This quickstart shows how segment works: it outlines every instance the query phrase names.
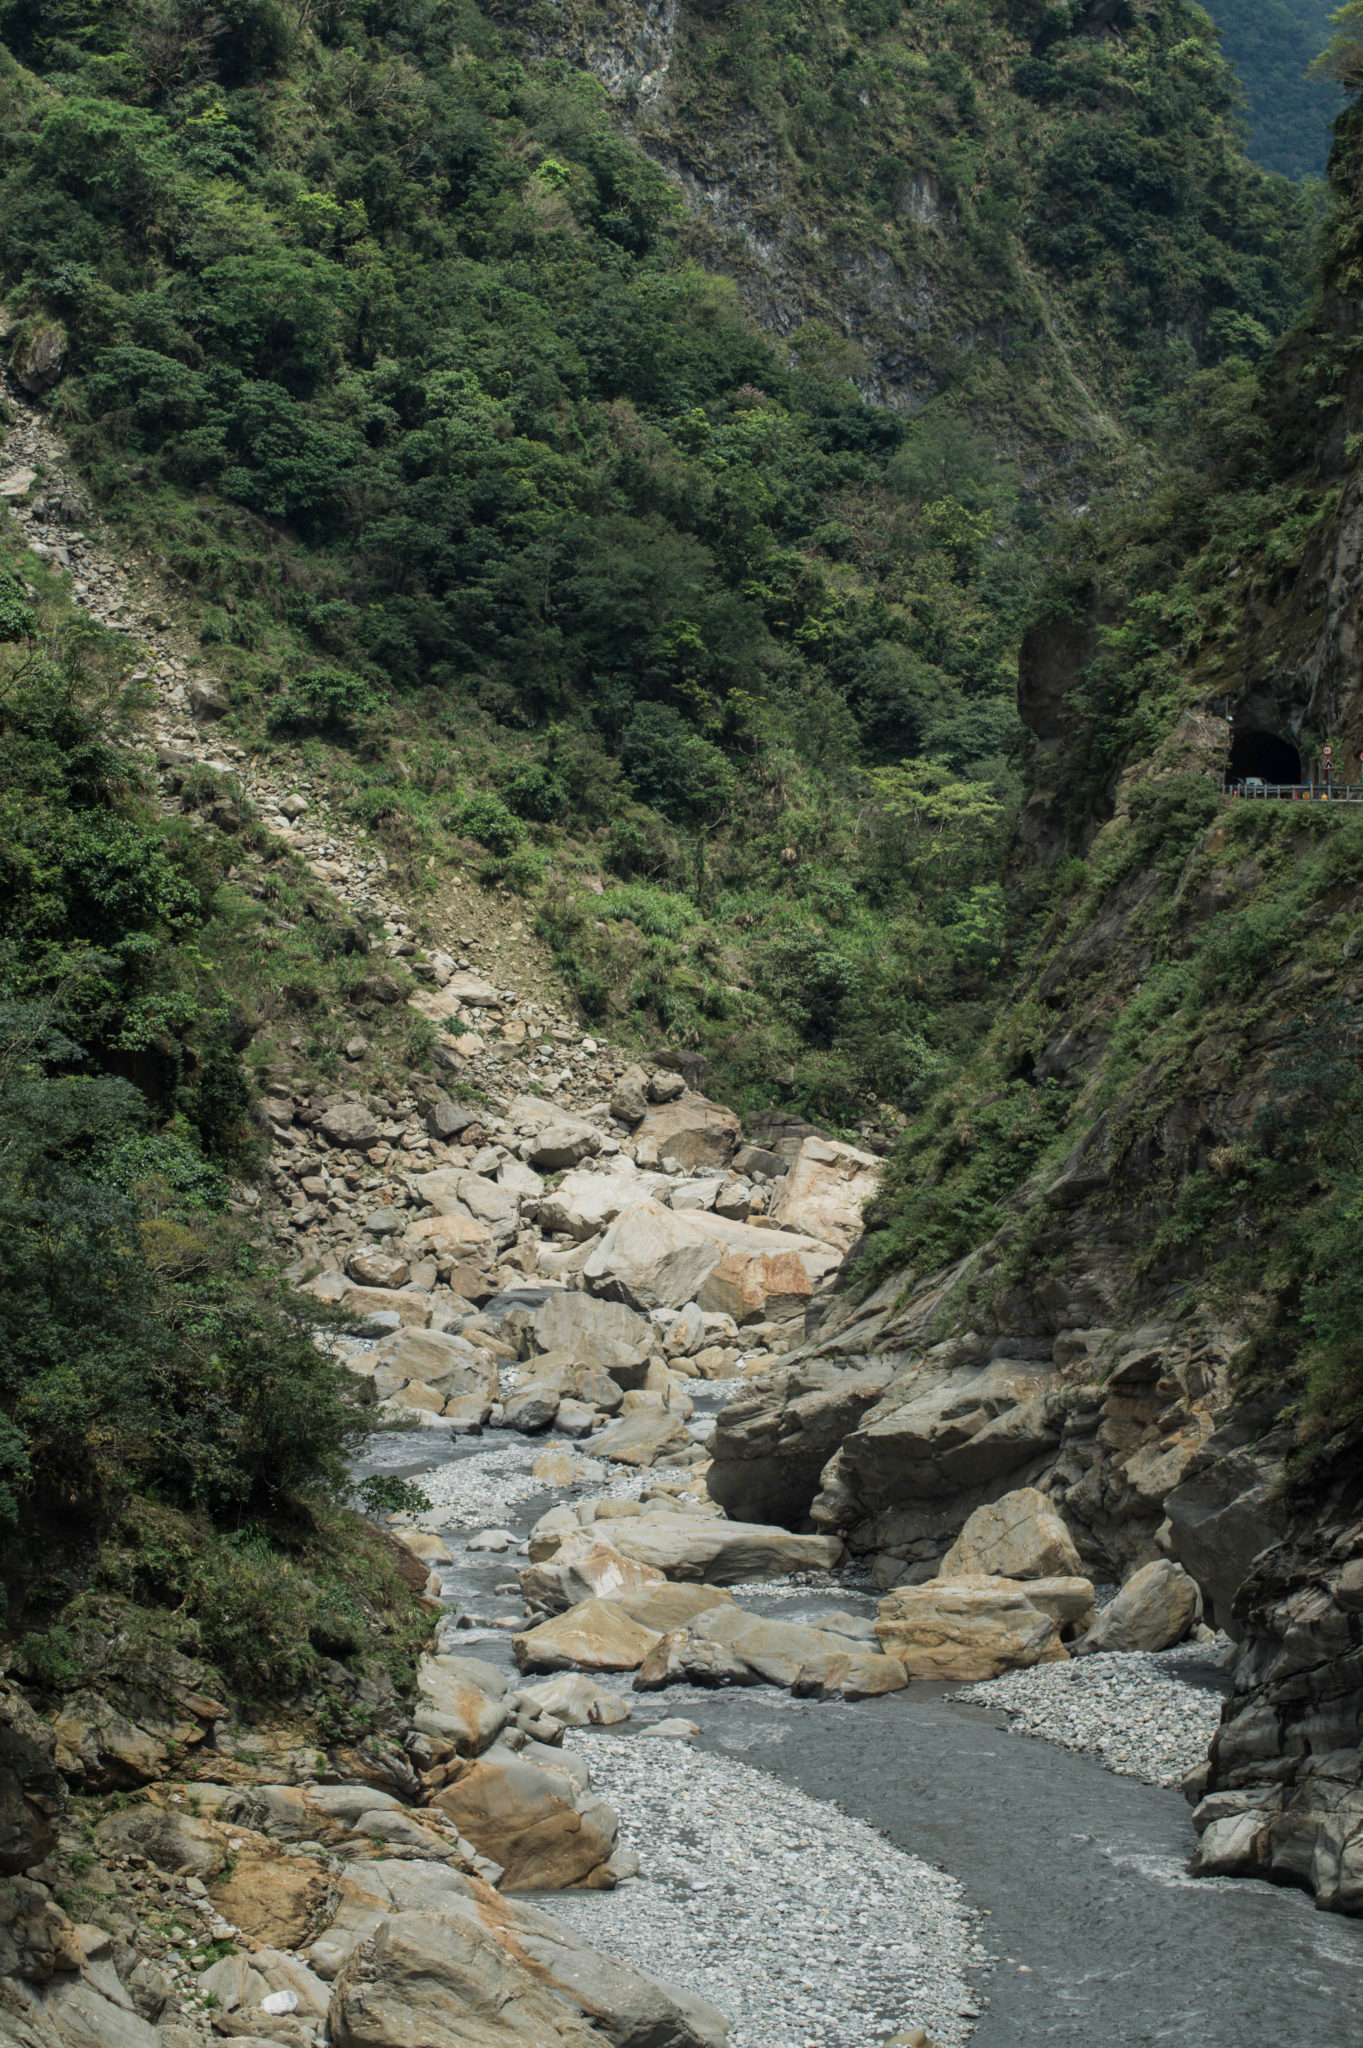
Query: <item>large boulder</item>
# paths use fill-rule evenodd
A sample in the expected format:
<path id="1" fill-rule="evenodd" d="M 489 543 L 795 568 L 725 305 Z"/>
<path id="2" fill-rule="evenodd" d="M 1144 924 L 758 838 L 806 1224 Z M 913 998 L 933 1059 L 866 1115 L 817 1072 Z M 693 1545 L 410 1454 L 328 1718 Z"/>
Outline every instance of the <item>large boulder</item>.
<path id="1" fill-rule="evenodd" d="M 336 2048 L 490 2048 L 601 2048 L 602 2035 L 473 1919 L 402 1913 L 383 1917 L 372 1933 L 356 1945 L 335 1983 L 329 2014 L 330 2037 Z"/>
<path id="2" fill-rule="evenodd" d="M 690 1216 L 697 1230 L 720 1247 L 722 1257 L 695 1296 L 701 1310 L 728 1315 L 738 1324 L 789 1317 L 804 1311 L 818 1291 L 833 1277 L 843 1261 L 840 1249 L 812 1237 L 772 1229 L 701 1211 Z"/>
<path id="3" fill-rule="evenodd" d="M 841 1444 L 883 1392 L 892 1372 L 889 1363 L 877 1361 L 848 1366 L 837 1360 L 820 1359 L 772 1374 L 766 1382 L 748 1385 L 720 1410 L 709 1446 L 712 1462 L 706 1481 L 709 1495 L 729 1513 L 744 1518 L 793 1524 L 805 1519 L 820 1483 L 820 1475 Z"/>
<path id="4" fill-rule="evenodd" d="M 320 1132 L 333 1144 L 341 1148 L 358 1149 L 368 1148 L 379 1141 L 380 1127 L 376 1118 L 361 1102 L 336 1102 L 321 1114 L 319 1125 Z"/>
<path id="5" fill-rule="evenodd" d="M 432 1802 L 480 1852 L 504 1867 L 503 1885 L 512 1890 L 557 1890 L 573 1888 L 608 1888 L 615 1881 L 607 1866 L 618 1836 L 618 1818 L 610 1807 L 580 1790 L 577 1778 L 567 1770 L 551 1769 L 499 1747 L 486 1753 L 467 1773 L 437 1794 Z"/>
<path id="6" fill-rule="evenodd" d="M 584 1402 L 608 1414 L 615 1414 L 620 1410 L 624 1397 L 620 1384 L 603 1365 L 576 1355 L 573 1351 L 546 1352 L 531 1359 L 521 1384 L 522 1391 L 533 1385 L 556 1393 L 560 1400 L 568 1399 Z"/>
<path id="7" fill-rule="evenodd" d="M 459 1396 L 481 1394 L 490 1401 L 498 1398 L 499 1382 L 497 1361 L 489 1352 L 481 1350 L 462 1337 L 434 1330 L 405 1329 L 395 1332 L 376 1347 L 375 1358 L 385 1369 L 437 1389 L 447 1400 Z"/>
<path id="8" fill-rule="evenodd" d="M 650 1106 L 634 1131 L 635 1143 L 650 1141 L 656 1144 L 658 1159 L 674 1158 L 688 1172 L 699 1166 L 722 1168 L 728 1165 L 742 1138 L 741 1124 L 734 1112 L 685 1089 L 676 1099 Z"/>
<path id="9" fill-rule="evenodd" d="M 555 2048 L 722 2048 L 729 2025 L 712 2007 L 586 1945 L 556 1919 L 431 1862 L 380 1861 L 342 1866 L 333 1894 L 331 1917 L 312 1953 L 336 1979 L 330 2016 L 331 2038 L 345 2048 Z M 399 1954 L 386 1950 L 377 1937 L 398 1917 L 406 1930 Z M 455 1937 L 451 1945 L 422 1946 L 422 1926 Z"/>
<path id="10" fill-rule="evenodd" d="M 901 1662 L 909 1679 L 976 1681 L 994 1677 L 1003 1671 L 1066 1658 L 1056 1617 L 1031 1599 L 1029 1585 L 995 1577 L 974 1577 L 960 1582 L 940 1581 L 894 1590 L 881 1602 L 875 1631 L 884 1651 Z"/>
<path id="11" fill-rule="evenodd" d="M 621 1416 L 593 1440 L 594 1455 L 612 1462 L 637 1467 L 650 1467 L 661 1457 L 679 1454 L 689 1448 L 690 1440 L 683 1422 L 663 1407 L 648 1406 Z"/>
<path id="12" fill-rule="evenodd" d="M 837 1537 L 793 1534 L 777 1526 L 741 1523 L 696 1515 L 653 1512 L 609 1525 L 611 1543 L 626 1558 L 652 1568 L 670 1580 L 729 1585 L 747 1580 L 780 1577 L 795 1572 L 830 1572 L 844 1559 L 844 1547 Z"/>
<path id="13" fill-rule="evenodd" d="M 677 1308 L 695 1299 L 722 1256 L 721 1248 L 697 1226 L 696 1219 L 679 1215 L 654 1200 L 645 1199 L 624 1210 L 582 1268 L 588 1288 L 636 1309 Z"/>
<path id="14" fill-rule="evenodd" d="M 636 1669 L 662 1632 L 634 1621 L 620 1604 L 592 1598 L 512 1638 L 513 1651 L 519 1671 L 552 1673 L 565 1670 L 620 1671 Z"/>
<path id="15" fill-rule="evenodd" d="M 622 1595 L 641 1592 L 666 1581 L 663 1571 L 633 1559 L 594 1531 L 582 1527 L 565 1537 L 550 1560 L 532 1565 L 520 1574 L 520 1588 L 527 1605 L 556 1612 L 594 1598 L 613 1600 Z"/>
<path id="16" fill-rule="evenodd" d="M 947 1580 L 975 1574 L 997 1575 L 1017 1581 L 1083 1574 L 1082 1561 L 1070 1532 L 1046 1496 L 1033 1488 L 1019 1488 L 974 1511 L 943 1560 L 939 1576 Z"/>
<path id="17" fill-rule="evenodd" d="M 602 1365 L 624 1385 L 632 1385 L 659 1349 L 659 1332 L 648 1318 L 622 1302 L 603 1299 L 578 1291 L 552 1293 L 534 1313 L 531 1329 L 532 1345 L 537 1352 L 563 1354 Z"/>
<path id="18" fill-rule="evenodd" d="M 582 1242 L 595 1237 L 616 1220 L 624 1210 L 640 1200 L 657 1196 L 668 1185 L 666 1177 L 660 1174 L 616 1171 L 600 1172 L 585 1169 L 567 1172 L 555 1188 L 541 1199 L 538 1214 L 539 1227 L 546 1233 L 565 1233 Z"/>
<path id="19" fill-rule="evenodd" d="M 630 1718 L 631 1708 L 627 1698 L 600 1685 L 585 1675 L 566 1672 L 520 1690 L 516 1696 L 517 1704 L 528 1704 L 535 1714 L 548 1714 L 567 1726 L 615 1726 Z"/>
<path id="20" fill-rule="evenodd" d="M 494 1742 L 513 1716 L 505 1697 L 505 1682 L 480 1660 L 438 1655 L 422 1657 L 418 1666 L 417 1685 L 419 1704 L 414 1723 L 419 1732 L 464 1756 L 477 1756 Z"/>
<path id="21" fill-rule="evenodd" d="M 900 1660 L 853 1644 L 848 1638 L 806 1626 L 753 1615 L 730 1603 L 707 1607 L 686 1624 L 664 1633 L 641 1665 L 634 1682 L 636 1691 L 660 1690 L 674 1683 L 713 1685 L 767 1683 L 797 1689 L 808 1696 L 864 1698 L 903 1688 L 908 1680 Z"/>
<path id="22" fill-rule="evenodd" d="M 863 1233 L 863 1208 L 877 1189 L 883 1163 L 873 1155 L 838 1141 L 812 1137 L 803 1140 L 793 1165 L 780 1183 L 770 1214 L 781 1226 L 834 1245 L 846 1253 Z"/>
<path id="23" fill-rule="evenodd" d="M 414 1177 L 412 1184 L 422 1200 L 439 1215 L 461 1219 L 482 1227 L 499 1247 L 515 1238 L 520 1218 L 520 1198 L 514 1190 L 466 1169 L 444 1167 Z"/>
<path id="24" fill-rule="evenodd" d="M 1196 1582 L 1175 1562 L 1161 1557 L 1136 1571 L 1102 1612 L 1080 1646 L 1086 1654 L 1101 1651 L 1159 1651 L 1181 1642 L 1192 1629 L 1198 1617 L 1199 1597 Z"/>

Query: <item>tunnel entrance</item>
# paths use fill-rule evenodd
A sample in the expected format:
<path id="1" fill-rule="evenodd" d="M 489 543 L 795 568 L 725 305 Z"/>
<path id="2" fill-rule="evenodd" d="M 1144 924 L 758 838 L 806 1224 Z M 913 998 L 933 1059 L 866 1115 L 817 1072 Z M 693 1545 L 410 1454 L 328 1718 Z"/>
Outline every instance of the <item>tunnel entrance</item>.
<path id="1" fill-rule="evenodd" d="M 1248 730 L 1234 734 L 1232 739 L 1229 759 L 1228 778 L 1233 784 L 1251 776 L 1270 784 L 1299 784 L 1302 779 L 1301 759 L 1296 748 L 1275 734 L 1261 730 Z"/>

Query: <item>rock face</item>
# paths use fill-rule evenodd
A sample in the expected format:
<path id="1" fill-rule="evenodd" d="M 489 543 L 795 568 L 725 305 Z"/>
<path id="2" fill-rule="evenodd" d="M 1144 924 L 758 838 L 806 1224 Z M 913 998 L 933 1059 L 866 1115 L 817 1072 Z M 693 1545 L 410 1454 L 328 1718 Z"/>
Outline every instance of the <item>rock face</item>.
<path id="1" fill-rule="evenodd" d="M 37 1715 L 17 1690 L 0 1684 L 0 1877 L 12 1877 L 44 1861 L 57 1843 L 56 1822 L 65 1806 L 67 1789 L 54 1761 L 54 1731 Z"/>
<path id="2" fill-rule="evenodd" d="M 1307 1520 L 1296 1537 L 1269 1549 L 1257 1560 L 1236 1602 L 1243 1639 L 1222 1721 L 1211 1747 L 1206 1793 L 1193 1816 L 1201 1840 L 1191 1866 L 1194 1874 L 1256 1876 L 1305 1888 L 1327 1909 L 1363 1915 L 1363 1530 L 1356 1482 L 1327 1502 L 1322 1524 Z"/>
<path id="3" fill-rule="evenodd" d="M 713 1463 L 706 1482 L 710 1495 L 733 1516 L 794 1524 L 804 1521 L 818 1488 L 821 1473 L 843 1441 L 882 1394 L 893 1370 L 888 1362 L 877 1361 L 855 1370 L 836 1360 L 819 1360 L 773 1375 L 770 1381 L 737 1394 L 720 1412 L 709 1446 Z"/>
<path id="4" fill-rule="evenodd" d="M 864 1207 L 875 1191 L 882 1171 L 880 1159 L 835 1140 L 806 1138 L 781 1185 L 771 1212 L 774 1220 L 788 1228 L 848 1251 L 862 1233 Z"/>
<path id="5" fill-rule="evenodd" d="M 1157 1559 L 1133 1573 L 1084 1639 L 1084 1651 L 1159 1651 L 1181 1642 L 1194 1626 L 1200 1602 L 1196 1584 L 1181 1567 L 1166 1559 Z"/>
<path id="6" fill-rule="evenodd" d="M 1003 1671 L 1061 1659 L 1066 1655 L 1055 1616 L 1034 1600 L 1029 1585 L 993 1577 L 978 1577 L 954 1582 L 943 1581 L 895 1590 L 881 1604 L 875 1631 L 885 1653 L 901 1663 L 909 1679 L 977 1681 L 999 1675 Z"/>
<path id="7" fill-rule="evenodd" d="M 531 1762 L 509 1750 L 490 1750 L 458 1781 L 436 1795 L 433 1804 L 486 1856 L 504 1867 L 503 1883 L 511 1890 L 555 1890 L 579 1887 L 608 1888 L 615 1880 L 606 1867 L 618 1836 L 618 1818 L 606 1804 L 582 1793 L 570 1772 L 550 1766 L 546 1758 L 559 1753 L 539 1751 L 546 1761 Z"/>
<path id="8" fill-rule="evenodd" d="M 944 1580 L 973 1574 L 993 1574 L 1017 1581 L 1081 1574 L 1081 1560 L 1070 1533 L 1046 1496 L 1029 1487 L 1008 1493 L 998 1501 L 976 1510 L 943 1560 L 939 1574 Z"/>

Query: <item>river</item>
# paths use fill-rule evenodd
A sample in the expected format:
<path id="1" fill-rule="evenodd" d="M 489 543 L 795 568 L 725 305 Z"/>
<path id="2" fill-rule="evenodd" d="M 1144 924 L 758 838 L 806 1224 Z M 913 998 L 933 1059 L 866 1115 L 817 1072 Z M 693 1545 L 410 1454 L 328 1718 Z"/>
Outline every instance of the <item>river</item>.
<path id="1" fill-rule="evenodd" d="M 1189 1879 L 1185 1867 L 1195 1841 L 1183 1796 L 1114 1774 L 1085 1756 L 1009 1732 L 1003 1714 L 951 1702 L 946 1686 L 916 1685 L 901 1693 L 852 1705 L 795 1701 L 768 1688 L 648 1696 L 625 1732 L 567 1739 L 580 1747 L 635 1739 L 642 1721 L 680 1712 L 701 1727 L 696 1747 L 736 1757 L 879 1830 L 893 1845 L 952 1874 L 981 1922 L 990 1965 L 970 1971 L 980 2009 L 971 2048 L 1106 2048 L 1359 2048 L 1363 2041 L 1363 1922 L 1317 1912 L 1306 1895 L 1257 1882 Z M 375 1438 L 363 1467 L 417 1477 L 440 1466 L 522 1446 L 526 1472 L 542 1443 L 492 1433 L 478 1442 L 425 1432 Z M 518 1612 L 519 1600 L 494 1588 L 509 1581 L 523 1558 L 472 1554 L 452 1537 L 457 1566 L 444 1574 L 447 1591 L 475 1614 Z M 875 1604 L 866 1593 L 820 1591 L 790 1601 L 754 1594 L 744 1602 L 795 1621 L 839 1601 L 871 1614 Z M 575 1925 L 585 1911 L 595 1939 L 606 1949 L 628 1885 L 616 1893 L 573 1894 Z M 469 1632 L 469 1652 L 514 1671 L 507 1632 Z M 553 1499 L 539 1492 L 497 1520 L 522 1537 Z M 647 1863 L 648 1841 L 629 1841 Z"/>

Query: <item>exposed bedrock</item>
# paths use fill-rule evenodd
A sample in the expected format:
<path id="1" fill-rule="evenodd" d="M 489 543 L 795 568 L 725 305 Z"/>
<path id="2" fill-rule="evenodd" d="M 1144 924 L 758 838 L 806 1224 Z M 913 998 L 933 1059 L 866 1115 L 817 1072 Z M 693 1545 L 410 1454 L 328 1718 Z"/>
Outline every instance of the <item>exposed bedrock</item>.
<path id="1" fill-rule="evenodd" d="M 1258 1558 L 1235 1600 L 1244 1636 L 1230 1698 L 1213 1745 L 1195 1820 L 1201 1839 L 1192 1867 L 1197 1874 L 1256 1876 L 1308 1889 L 1322 1908 L 1363 1915 L 1363 1540 L 1363 1485 L 1357 1478 L 1297 1535 L 1267 1549 Z"/>
<path id="2" fill-rule="evenodd" d="M 720 1414 L 711 1442 L 710 1493 L 729 1513 L 839 1533 L 885 1588 L 931 1578 L 973 1512 L 1023 1488 L 1035 1488 L 1061 1516 L 1090 1574 L 1117 1579 L 1162 1555 L 1181 1563 L 1198 1583 L 1208 1617 L 1237 1633 L 1231 1602 L 1253 1559 L 1285 1526 L 1273 1489 L 1285 1447 L 1274 1435 L 1254 1444 L 1254 1417 L 1233 1404 L 1231 1381 L 1235 1344 L 1191 1322 L 965 1334 L 933 1345 L 914 1344 L 931 1326 L 947 1280 L 907 1308 L 894 1308 L 892 1286 L 844 1315 L 839 1326 L 737 1395 Z"/>

